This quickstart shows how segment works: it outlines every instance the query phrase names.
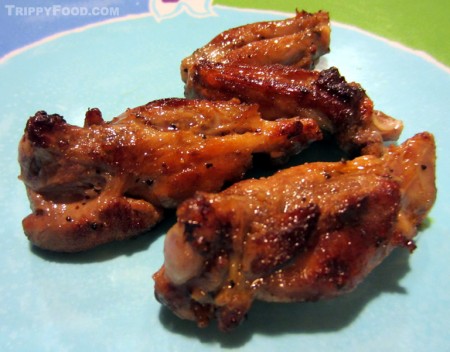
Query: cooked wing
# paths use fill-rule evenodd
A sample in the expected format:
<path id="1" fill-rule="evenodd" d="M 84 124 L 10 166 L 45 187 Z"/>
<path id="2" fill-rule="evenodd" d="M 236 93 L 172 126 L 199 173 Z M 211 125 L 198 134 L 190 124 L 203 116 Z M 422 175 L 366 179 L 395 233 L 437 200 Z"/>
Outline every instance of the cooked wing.
<path id="1" fill-rule="evenodd" d="M 271 120 L 280 117 L 301 116 L 313 118 L 318 122 L 322 129 L 334 135 L 340 145 L 344 150 L 353 154 L 368 154 L 381 155 L 384 141 L 390 141 L 397 140 L 402 130 L 403 126 L 401 122 L 374 109 L 373 102 L 359 84 L 346 82 L 337 69 L 333 67 L 320 72 L 301 69 L 279 65 L 258 66 L 252 65 L 201 62 L 194 65 L 190 72 L 185 88 L 185 97 L 213 100 L 229 99 L 235 97 L 245 102 L 259 104 L 263 118 Z"/>
<path id="2" fill-rule="evenodd" d="M 313 300 L 333 297 L 351 290 L 397 246 L 405 246 L 412 250 L 417 229 L 432 206 L 436 196 L 435 179 L 435 148 L 433 136 L 425 132 L 415 136 L 398 147 L 390 147 L 382 158 L 363 156 L 350 161 L 330 163 L 312 163 L 283 170 L 266 179 L 240 181 L 219 194 L 198 193 L 179 207 L 177 224 L 168 232 L 165 241 L 165 264 L 154 276 L 156 297 L 182 318 L 194 320 L 201 326 L 205 326 L 216 317 L 220 329 L 228 331 L 240 323 L 249 309 L 254 299 L 282 302 Z"/>
<path id="3" fill-rule="evenodd" d="M 218 102 L 178 99 L 167 99 L 153 102 L 134 109 L 130 109 L 110 122 L 104 121 L 99 110 L 94 109 L 87 112 L 84 128 L 70 125 L 60 116 L 39 112 L 29 119 L 19 147 L 19 160 L 21 167 L 21 178 L 26 185 L 33 213 L 23 220 L 25 233 L 34 244 L 43 248 L 59 251 L 80 251 L 111 241 L 135 236 L 150 228 L 163 217 L 163 208 L 173 208 L 181 201 L 191 196 L 198 190 L 211 192 L 219 190 L 225 182 L 230 182 L 240 179 L 252 163 L 252 153 L 266 153 L 276 159 L 298 152 L 312 141 L 322 138 L 320 132 L 313 120 L 294 118 L 271 122 L 261 119 L 257 106 L 241 104 L 237 101 Z"/>
<path id="4" fill-rule="evenodd" d="M 295 17 L 283 20 L 254 23 L 227 30 L 218 35 L 202 48 L 196 50 L 193 54 L 182 61 L 181 68 L 182 79 L 185 83 L 189 72 L 194 64 L 200 61 L 221 62 L 221 63 L 230 62 L 250 63 L 256 65 L 271 64 L 276 63 L 311 69 L 319 57 L 329 52 L 330 34 L 329 17 L 327 12 L 320 12 L 312 14 L 303 11 L 296 13 Z"/>

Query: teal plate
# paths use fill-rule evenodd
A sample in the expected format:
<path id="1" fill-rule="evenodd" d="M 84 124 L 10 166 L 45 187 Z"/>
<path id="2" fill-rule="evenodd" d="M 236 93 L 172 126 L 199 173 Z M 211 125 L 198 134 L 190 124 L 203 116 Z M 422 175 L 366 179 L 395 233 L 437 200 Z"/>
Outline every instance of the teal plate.
<path id="1" fill-rule="evenodd" d="M 0 201 L 1 210 L 0 303 L 0 349 L 19 351 L 83 351 L 87 350 L 140 351 L 189 351 L 231 349 L 246 351 L 302 350 L 307 351 L 450 351 L 450 275 L 447 268 L 450 252 L 449 229 L 450 209 L 448 201 L 450 133 L 448 104 L 450 88 L 449 70 L 411 51 L 350 27 L 333 24 L 331 53 L 322 61 L 321 66 L 337 66 L 347 79 L 361 83 L 378 108 L 404 121 L 405 127 L 401 141 L 422 130 L 435 133 L 438 149 L 437 180 L 439 195 L 426 227 L 419 233 L 417 250 L 411 256 L 404 250 L 397 250 L 352 293 L 333 300 L 314 303 L 280 304 L 256 303 L 244 324 L 230 334 L 219 333 L 214 325 L 200 330 L 191 322 L 180 320 L 154 300 L 152 274 L 161 266 L 164 234 L 173 222 L 173 216 L 146 235 L 134 240 L 111 244 L 80 254 L 55 254 L 32 248 L 23 233 L 21 221 L 30 211 L 23 184 L 18 179 L 17 146 L 28 117 L 39 110 L 62 114 L 69 123 L 82 124 L 86 108 L 99 107 L 107 120 L 129 108 L 158 98 L 183 96 L 183 86 L 179 74 L 179 61 L 224 29 L 255 21 L 284 18 L 287 14 L 214 7 L 215 16 L 200 18 L 186 12 L 158 22 L 152 16 L 138 16 L 92 26 L 42 42 L 0 62 L 0 163 L 2 167 Z"/>

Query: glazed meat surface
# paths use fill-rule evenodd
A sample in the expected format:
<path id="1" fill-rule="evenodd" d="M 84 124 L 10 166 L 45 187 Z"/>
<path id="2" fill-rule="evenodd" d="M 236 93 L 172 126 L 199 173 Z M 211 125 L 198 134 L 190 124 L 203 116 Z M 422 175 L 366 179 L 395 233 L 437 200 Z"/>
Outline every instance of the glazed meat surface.
<path id="1" fill-rule="evenodd" d="M 329 52 L 330 36 L 329 16 L 325 11 L 312 14 L 303 11 L 296 13 L 295 17 L 283 20 L 254 23 L 227 30 L 218 35 L 202 48 L 196 50 L 193 54 L 182 61 L 181 68 L 182 80 L 186 82 L 189 71 L 195 63 L 203 61 L 222 63 L 237 62 L 245 64 L 250 63 L 254 65 L 264 65 L 277 63 L 285 65 L 291 65 L 307 69 L 312 69 L 319 57 Z"/>
<path id="2" fill-rule="evenodd" d="M 128 111 L 108 122 L 104 121 L 98 108 L 87 111 L 84 127 L 70 125 L 59 115 L 50 115 L 41 111 L 29 119 L 19 146 L 20 177 L 26 186 L 33 212 L 23 220 L 24 231 L 33 244 L 46 249 L 71 252 L 85 250 L 107 242 L 133 237 L 149 229 L 163 218 L 163 208 L 171 208 L 198 191 L 214 192 L 220 190 L 224 183 L 239 180 L 251 166 L 253 153 L 264 153 L 277 160 L 300 151 L 311 142 L 321 138 L 321 133 L 314 121 L 307 119 L 282 119 L 272 122 L 261 119 L 257 105 L 241 104 L 237 101 L 214 102 L 180 99 L 164 99 Z"/>
<path id="3" fill-rule="evenodd" d="M 230 64 L 207 62 L 201 62 L 194 65 L 190 72 L 185 88 L 185 96 L 189 98 L 198 98 L 212 100 L 221 100 L 235 97 L 245 102 L 258 104 L 265 119 L 272 120 L 281 116 L 286 117 L 299 116 L 312 118 L 329 134 L 334 135 L 343 150 L 353 155 L 368 154 L 381 155 L 384 141 L 394 141 L 398 139 L 403 127 L 402 122 L 374 109 L 374 104 L 360 85 L 356 83 L 348 83 L 335 67 L 320 71 L 312 71 L 280 65 L 271 65 L 263 66 L 238 64 L 234 63 Z"/>
<path id="4" fill-rule="evenodd" d="M 196 321 L 203 328 L 213 319 L 217 319 L 220 330 L 230 330 L 241 322 L 255 299 L 280 302 L 305 301 L 331 298 L 354 289 L 395 247 L 406 247 L 412 251 L 415 246 L 413 238 L 435 200 L 435 148 L 433 135 L 422 132 L 398 146 L 389 147 L 382 158 L 371 156 L 361 156 L 352 161 L 312 163 L 285 169 L 268 178 L 242 181 L 217 194 L 199 193 L 181 204 L 177 212 L 178 220 L 168 233 L 165 240 L 165 263 L 154 276 L 156 298 L 180 317 Z"/>

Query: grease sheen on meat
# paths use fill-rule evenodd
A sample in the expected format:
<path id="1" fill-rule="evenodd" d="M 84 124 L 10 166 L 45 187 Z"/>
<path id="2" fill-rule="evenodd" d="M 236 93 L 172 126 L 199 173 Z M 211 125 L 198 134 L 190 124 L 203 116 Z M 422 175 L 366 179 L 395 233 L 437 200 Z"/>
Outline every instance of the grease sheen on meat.
<path id="1" fill-rule="evenodd" d="M 313 71 L 280 65 L 267 65 L 261 66 L 249 64 L 231 63 L 226 64 L 209 62 L 196 63 L 191 70 L 185 88 L 185 96 L 189 98 L 198 98 L 210 100 L 221 100 L 235 97 L 245 102 L 259 104 L 263 118 L 272 120 L 281 116 L 285 117 L 298 116 L 314 118 L 324 131 L 335 136 L 341 148 L 346 151 L 356 155 L 365 154 L 381 155 L 384 141 L 394 141 L 398 139 L 403 127 L 402 122 L 374 109 L 373 102 L 359 84 L 347 82 L 335 67 L 320 71 Z"/>
<path id="2" fill-rule="evenodd" d="M 433 135 L 422 132 L 398 146 L 389 147 L 381 159 L 372 155 L 359 157 L 351 161 L 310 163 L 283 170 L 268 178 L 242 181 L 217 194 L 199 193 L 181 204 L 177 211 L 178 220 L 168 233 L 165 240 L 165 263 L 154 276 L 156 297 L 181 318 L 193 320 L 200 326 L 205 326 L 213 319 L 217 319 L 221 330 L 230 330 L 241 322 L 255 299 L 280 302 L 314 300 L 334 297 L 351 290 L 396 247 L 406 247 L 412 250 L 417 229 L 433 205 L 436 196 L 435 179 L 435 147 Z"/>
<path id="3" fill-rule="evenodd" d="M 214 102 L 180 99 L 166 99 L 128 110 L 108 123 L 104 121 L 99 110 L 94 109 L 87 112 L 84 127 L 70 125 L 60 116 L 39 112 L 29 119 L 19 146 L 20 177 L 26 186 L 33 212 L 23 220 L 24 232 L 36 246 L 57 251 L 78 251 L 88 249 L 107 242 L 133 237 L 149 229 L 163 218 L 163 208 L 171 208 L 200 190 L 211 192 L 220 190 L 224 183 L 239 180 L 251 166 L 253 153 L 265 153 L 276 159 L 282 159 L 303 149 L 311 142 L 321 138 L 320 130 L 313 120 L 296 118 L 279 120 L 272 122 L 261 119 L 257 105 L 241 104 L 235 100 L 223 102 Z"/>
<path id="4" fill-rule="evenodd" d="M 312 69 L 319 57 L 329 52 L 330 34 L 329 16 L 327 12 L 321 11 L 313 14 L 301 11 L 294 17 L 283 20 L 253 23 L 227 30 L 219 34 L 203 47 L 196 50 L 192 55 L 184 58 L 181 64 L 181 73 L 182 79 L 185 83 L 193 65 L 201 61 L 224 63 L 237 62 L 244 64 L 263 65 L 278 63 L 308 69 Z"/>

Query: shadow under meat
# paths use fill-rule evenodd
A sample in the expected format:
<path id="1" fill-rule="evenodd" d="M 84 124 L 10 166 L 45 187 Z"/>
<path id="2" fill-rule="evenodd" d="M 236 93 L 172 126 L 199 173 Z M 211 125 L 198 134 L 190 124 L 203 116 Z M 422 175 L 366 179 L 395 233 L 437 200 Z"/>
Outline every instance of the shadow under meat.
<path id="1" fill-rule="evenodd" d="M 208 327 L 203 329 L 197 327 L 195 323 L 191 321 L 181 320 L 165 307 L 161 307 L 159 318 L 164 327 L 170 332 L 198 339 L 204 343 L 219 343 L 222 347 L 235 348 L 243 346 L 252 339 L 253 335 L 258 334 L 272 336 L 292 333 L 299 334 L 309 334 L 338 331 L 343 329 L 350 325 L 364 309 L 368 303 L 384 293 L 407 294 L 406 290 L 398 282 L 409 272 L 409 252 L 404 249 L 397 249 L 381 264 L 352 292 L 334 299 L 315 302 L 279 303 L 255 302 L 249 312 L 248 317 L 242 324 L 233 331 L 228 333 L 220 332 L 217 328 L 216 322 L 212 321 Z"/>
<path id="2" fill-rule="evenodd" d="M 42 249 L 30 244 L 30 251 L 34 254 L 45 260 L 52 262 L 75 264 L 83 264 L 107 261 L 123 255 L 130 256 L 136 253 L 147 250 L 160 236 L 165 235 L 170 228 L 176 222 L 175 211 L 168 211 L 164 220 L 148 231 L 136 237 L 120 241 L 108 243 L 86 251 L 73 253 L 55 252 Z"/>

